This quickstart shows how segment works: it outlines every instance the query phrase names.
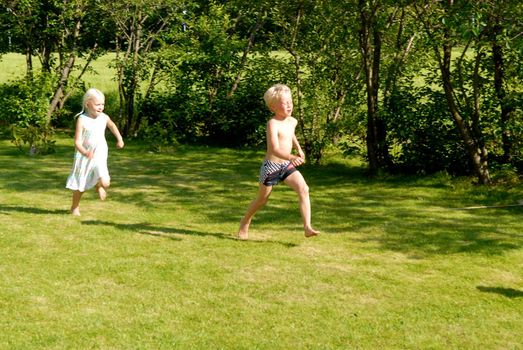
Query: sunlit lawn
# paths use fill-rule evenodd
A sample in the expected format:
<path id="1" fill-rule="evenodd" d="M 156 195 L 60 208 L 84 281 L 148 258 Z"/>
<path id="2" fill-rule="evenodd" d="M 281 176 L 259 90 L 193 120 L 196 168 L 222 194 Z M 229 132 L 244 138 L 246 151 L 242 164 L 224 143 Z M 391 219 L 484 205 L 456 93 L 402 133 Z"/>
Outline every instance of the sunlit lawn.
<path id="1" fill-rule="evenodd" d="M 256 191 L 261 152 L 197 147 L 181 147 L 168 154 L 156 154 L 131 141 L 121 152 L 110 147 L 110 166 L 113 182 L 107 202 L 100 202 L 92 191 L 83 197 L 81 218 L 68 215 L 71 192 L 63 188 L 72 160 L 72 135 L 60 136 L 56 154 L 31 158 L 18 152 L 7 140 L 0 143 L 0 349 L 10 349 L 428 349 L 522 349 L 523 324 L 523 207 L 514 205 L 523 198 L 523 186 L 476 187 L 467 179 L 452 180 L 443 175 L 421 178 L 365 178 L 358 162 L 331 157 L 326 166 L 301 168 L 311 188 L 314 223 L 323 233 L 312 240 L 303 237 L 295 194 L 284 186 L 277 186 L 267 207 L 254 218 L 250 241 L 244 242 L 233 239 L 241 216 Z M 480 206 L 498 206 L 494 208 L 462 209 Z"/>
<path id="2" fill-rule="evenodd" d="M 116 70 L 112 67 L 114 55 L 107 54 L 92 62 L 88 71 L 84 74 L 83 79 L 86 83 L 87 87 L 96 87 L 105 92 L 117 91 Z M 19 79 L 24 76 L 26 69 L 25 57 L 23 55 L 14 53 L 8 53 L 0 56 L 0 81 L 1 83 Z M 73 70 L 72 77 L 74 78 L 78 75 L 84 61 L 79 58 L 77 69 Z M 37 57 L 33 57 L 33 62 L 34 68 L 37 72 L 40 68 L 40 63 Z"/>

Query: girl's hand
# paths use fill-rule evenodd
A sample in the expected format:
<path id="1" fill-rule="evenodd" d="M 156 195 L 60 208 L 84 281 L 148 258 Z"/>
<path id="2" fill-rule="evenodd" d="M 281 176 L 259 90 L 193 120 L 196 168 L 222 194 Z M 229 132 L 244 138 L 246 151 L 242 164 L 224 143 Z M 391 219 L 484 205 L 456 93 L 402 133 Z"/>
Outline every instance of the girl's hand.
<path id="1" fill-rule="evenodd" d="M 86 154 L 83 155 L 86 157 L 90 160 L 92 160 L 94 155 L 94 151 L 93 150 L 89 150 L 89 152 L 88 150 Z"/>
<path id="2" fill-rule="evenodd" d="M 123 140 L 119 140 L 118 142 L 117 140 L 116 146 L 119 150 L 120 149 L 124 147 L 124 143 Z"/>

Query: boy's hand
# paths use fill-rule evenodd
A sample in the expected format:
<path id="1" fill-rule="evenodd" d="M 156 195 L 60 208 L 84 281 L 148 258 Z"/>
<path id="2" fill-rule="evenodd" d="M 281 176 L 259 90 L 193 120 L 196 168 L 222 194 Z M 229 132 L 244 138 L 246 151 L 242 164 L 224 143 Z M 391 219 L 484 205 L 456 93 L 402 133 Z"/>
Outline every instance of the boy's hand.
<path id="1" fill-rule="evenodd" d="M 304 163 L 305 161 L 304 157 L 292 155 L 290 159 L 290 161 L 295 167 L 300 165 Z"/>
<path id="2" fill-rule="evenodd" d="M 304 152 L 300 149 L 299 151 L 298 149 L 298 153 L 299 157 L 303 159 L 303 162 L 305 162 L 305 156 Z"/>

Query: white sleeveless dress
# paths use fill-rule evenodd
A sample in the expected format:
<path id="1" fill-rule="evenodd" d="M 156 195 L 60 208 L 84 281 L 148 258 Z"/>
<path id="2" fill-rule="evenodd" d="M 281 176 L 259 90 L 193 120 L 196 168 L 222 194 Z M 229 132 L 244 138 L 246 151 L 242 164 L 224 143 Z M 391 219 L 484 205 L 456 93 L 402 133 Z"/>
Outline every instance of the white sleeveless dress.
<path id="1" fill-rule="evenodd" d="M 109 117 L 106 114 L 102 113 L 95 118 L 90 117 L 86 114 L 80 114 L 77 118 L 81 118 L 83 127 L 81 132 L 82 144 L 85 149 L 94 151 L 93 158 L 90 160 L 86 157 L 76 150 L 74 156 L 74 163 L 66 184 L 66 188 L 83 192 L 92 188 L 96 185 L 99 179 L 103 177 L 109 177 L 109 173 L 107 165 L 108 152 L 108 148 L 105 136 L 105 131 Z"/>

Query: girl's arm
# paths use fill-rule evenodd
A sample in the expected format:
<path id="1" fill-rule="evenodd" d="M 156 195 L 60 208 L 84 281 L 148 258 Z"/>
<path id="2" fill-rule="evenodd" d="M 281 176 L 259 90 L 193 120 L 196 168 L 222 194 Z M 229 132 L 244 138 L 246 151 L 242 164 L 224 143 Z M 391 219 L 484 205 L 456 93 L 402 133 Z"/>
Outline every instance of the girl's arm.
<path id="1" fill-rule="evenodd" d="M 108 117 L 108 119 L 107 126 L 116 138 L 117 140 L 116 147 L 119 148 L 123 148 L 124 146 L 124 142 L 122 137 L 115 123 Z"/>
<path id="2" fill-rule="evenodd" d="M 93 150 L 89 150 L 84 147 L 82 141 L 82 134 L 83 122 L 82 120 L 79 116 L 77 119 L 75 133 L 74 142 L 76 150 L 84 156 L 90 159 L 92 159 L 93 155 Z"/>

